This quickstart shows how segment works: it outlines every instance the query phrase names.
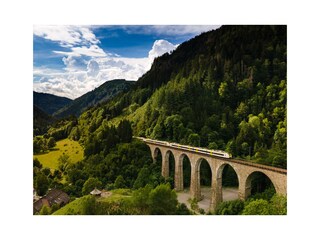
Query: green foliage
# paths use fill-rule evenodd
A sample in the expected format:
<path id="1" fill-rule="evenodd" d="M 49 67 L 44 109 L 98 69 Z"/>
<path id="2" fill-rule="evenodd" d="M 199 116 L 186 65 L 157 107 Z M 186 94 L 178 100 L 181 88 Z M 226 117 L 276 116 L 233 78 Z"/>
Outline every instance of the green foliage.
<path id="1" fill-rule="evenodd" d="M 50 137 L 47 142 L 47 147 L 50 149 L 56 146 L 56 142 L 54 138 L 52 137 Z"/>
<path id="2" fill-rule="evenodd" d="M 95 196 L 91 196 L 92 195 L 88 196 L 85 196 L 83 199 L 83 210 L 82 215 L 94 215 L 96 210 L 96 201 Z"/>
<path id="3" fill-rule="evenodd" d="M 195 198 L 190 199 L 188 200 L 190 204 L 191 209 L 195 211 L 199 211 L 198 200 Z"/>
<path id="4" fill-rule="evenodd" d="M 150 171 L 149 173 L 149 168 L 145 167 L 143 167 L 139 172 L 138 176 L 135 181 L 133 187 L 135 189 L 141 188 L 147 185 L 149 181 Z"/>
<path id="5" fill-rule="evenodd" d="M 70 164 L 70 157 L 66 154 L 63 153 L 58 159 L 58 169 L 62 172 L 64 172 Z"/>
<path id="6" fill-rule="evenodd" d="M 247 202 L 245 207 L 242 213 L 244 215 L 286 215 L 287 213 L 287 197 L 285 196 L 274 194 L 270 201 L 264 200 L 265 199 L 250 200 Z"/>
<path id="7" fill-rule="evenodd" d="M 40 169 L 42 168 L 42 164 L 39 162 L 38 158 L 34 158 L 33 161 L 33 167 L 36 167 Z"/>
<path id="8" fill-rule="evenodd" d="M 287 215 L 287 197 L 285 196 L 275 194 L 271 199 L 270 201 L 271 205 L 271 214 L 274 215 Z"/>
<path id="9" fill-rule="evenodd" d="M 187 204 L 182 203 L 178 203 L 178 206 L 176 211 L 176 215 L 191 215 L 191 213 L 187 206 L 185 205 Z"/>
<path id="10" fill-rule="evenodd" d="M 259 199 L 251 201 L 244 207 L 242 214 L 245 215 L 267 215 L 271 214 L 272 211 L 271 210 L 268 201 L 267 201 L 263 199 Z"/>
<path id="11" fill-rule="evenodd" d="M 126 187 L 126 183 L 123 177 L 121 176 L 123 175 L 119 175 L 116 179 L 114 184 L 115 186 L 115 188 L 122 188 Z"/>
<path id="12" fill-rule="evenodd" d="M 275 191 L 274 187 L 270 187 L 264 190 L 264 191 L 260 193 L 256 193 L 250 196 L 249 199 L 263 199 L 269 201 L 270 201 L 273 196 L 274 196 L 275 192 Z"/>
<path id="13" fill-rule="evenodd" d="M 89 194 L 93 189 L 94 191 L 94 188 L 98 188 L 98 189 L 102 187 L 102 184 L 100 180 L 99 182 L 99 179 L 91 177 L 87 179 L 84 184 L 82 190 L 82 194 L 85 195 Z"/>
<path id="14" fill-rule="evenodd" d="M 47 176 L 46 176 L 41 172 L 39 172 L 36 176 L 34 180 L 34 186 L 38 195 L 41 196 L 45 195 L 49 187 L 49 182 Z"/>
<path id="15" fill-rule="evenodd" d="M 51 208 L 45 205 L 43 205 L 39 213 L 39 215 L 50 215 L 52 211 Z"/>
<path id="16" fill-rule="evenodd" d="M 132 138 L 132 131 L 130 122 L 127 120 L 122 120 L 119 124 L 117 130 L 120 141 L 121 142 L 131 142 Z"/>
<path id="17" fill-rule="evenodd" d="M 133 206 L 137 209 L 140 214 L 145 215 L 149 214 L 150 212 L 150 207 L 149 196 L 151 192 L 152 188 L 152 186 L 150 185 L 146 185 L 146 186 L 135 191 L 134 190 L 132 201 Z"/>
<path id="18" fill-rule="evenodd" d="M 172 190 L 169 184 L 161 184 L 156 187 L 152 190 L 152 186 L 148 184 L 144 187 L 137 190 L 133 193 L 132 204 L 133 208 L 137 209 L 140 214 L 164 215 L 171 215 L 176 213 L 178 204 L 177 196 L 174 190 Z M 180 210 L 181 213 L 184 213 L 183 206 Z"/>
<path id="19" fill-rule="evenodd" d="M 238 199 L 239 200 L 229 201 L 223 202 L 219 204 L 215 212 L 216 215 L 237 215 L 241 214 L 241 213 L 244 208 L 244 203 L 243 201 Z"/>
<path id="20" fill-rule="evenodd" d="M 161 172 L 158 167 L 152 164 L 152 160 L 148 146 L 138 140 L 134 140 L 130 143 L 125 143 L 119 144 L 109 150 L 109 154 L 103 151 L 97 154 L 87 157 L 82 161 L 75 164 L 70 164 L 66 171 L 68 184 L 71 183 L 71 187 L 66 188 L 67 193 L 77 196 L 81 196 L 83 183 L 90 177 L 99 179 L 106 188 L 110 190 L 120 186 L 116 186 L 116 179 L 121 175 L 126 180 L 122 183 L 129 188 L 133 187 L 138 188 L 144 186 L 148 183 L 150 183 L 154 186 L 160 184 Z M 139 178 L 138 175 L 140 171 L 142 171 Z M 146 175 L 143 174 L 143 170 L 147 173 Z"/>
<path id="21" fill-rule="evenodd" d="M 188 140 L 188 144 L 192 146 L 198 146 L 196 147 L 200 146 L 200 136 L 197 134 L 193 133 L 189 135 Z"/>
<path id="22" fill-rule="evenodd" d="M 169 184 L 163 185 L 165 184 L 161 184 L 151 191 L 149 196 L 150 206 L 150 213 L 153 215 L 170 215 L 175 214 L 177 203 L 178 205 L 177 196 L 174 190 L 171 190 L 171 188 Z"/>

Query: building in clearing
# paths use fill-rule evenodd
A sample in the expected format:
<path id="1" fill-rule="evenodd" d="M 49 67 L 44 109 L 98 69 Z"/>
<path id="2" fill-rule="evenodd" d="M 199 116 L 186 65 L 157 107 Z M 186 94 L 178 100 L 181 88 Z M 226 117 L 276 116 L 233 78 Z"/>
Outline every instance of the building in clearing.
<path id="1" fill-rule="evenodd" d="M 50 207 L 55 204 L 60 206 L 60 207 L 65 205 L 66 204 L 70 201 L 70 197 L 66 193 L 61 190 L 57 189 L 52 189 L 43 197 L 33 203 L 33 214 L 39 213 L 41 209 L 44 205 Z"/>
<path id="2" fill-rule="evenodd" d="M 89 193 L 92 195 L 97 196 L 101 196 L 101 191 L 96 188 Z"/>

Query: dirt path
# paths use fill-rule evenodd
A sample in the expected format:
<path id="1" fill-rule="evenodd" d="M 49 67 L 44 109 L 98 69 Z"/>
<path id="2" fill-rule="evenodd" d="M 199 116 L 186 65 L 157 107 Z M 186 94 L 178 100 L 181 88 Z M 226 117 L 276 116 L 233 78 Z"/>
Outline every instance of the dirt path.
<path id="1" fill-rule="evenodd" d="M 205 212 L 208 212 L 209 211 L 211 196 L 211 189 L 207 187 L 202 187 L 201 190 L 201 195 L 205 196 L 204 197 L 198 204 L 199 208 L 201 208 L 205 210 Z M 223 201 L 228 201 L 238 199 L 238 189 L 236 188 L 223 188 Z M 189 204 L 188 200 L 190 197 L 190 193 L 189 189 L 187 189 L 185 190 L 177 193 L 179 203 L 185 203 L 189 209 L 191 209 L 190 202 Z"/>

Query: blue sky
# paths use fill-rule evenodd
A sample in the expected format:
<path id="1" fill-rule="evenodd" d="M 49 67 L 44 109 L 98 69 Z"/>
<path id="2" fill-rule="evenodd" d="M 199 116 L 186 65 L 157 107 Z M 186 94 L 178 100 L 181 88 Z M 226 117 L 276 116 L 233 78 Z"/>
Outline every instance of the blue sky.
<path id="1" fill-rule="evenodd" d="M 150 69 L 153 59 L 167 52 L 173 51 L 179 44 L 203 32 L 218 28 L 218 26 L 196 25 L 142 25 L 138 26 L 132 25 L 126 26 L 122 25 L 108 26 L 73 26 L 61 25 L 57 26 L 35 25 L 33 35 L 33 62 L 34 68 L 33 87 L 35 91 L 49 93 L 74 99 L 99 86 L 106 81 L 121 78 L 129 80 L 136 80 L 143 74 Z"/>

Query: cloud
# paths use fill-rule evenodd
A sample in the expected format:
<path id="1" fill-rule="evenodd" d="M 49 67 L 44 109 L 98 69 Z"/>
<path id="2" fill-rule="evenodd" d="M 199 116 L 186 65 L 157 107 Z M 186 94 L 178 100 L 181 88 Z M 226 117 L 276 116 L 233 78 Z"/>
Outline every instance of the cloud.
<path id="1" fill-rule="evenodd" d="M 34 90 L 40 92 L 44 92 L 67 97 L 74 99 L 99 86 L 106 81 L 116 79 L 136 80 L 149 70 L 154 59 L 154 58 L 162 55 L 167 52 L 174 50 L 177 46 L 165 40 L 156 40 L 153 45 L 149 53 L 148 57 L 140 58 L 126 58 L 113 55 L 107 53 L 99 54 L 100 50 L 93 45 L 89 47 L 72 47 L 70 52 L 55 52 L 59 54 L 65 55 L 62 60 L 66 67 L 59 72 L 55 69 L 43 68 L 34 68 Z"/>
<path id="2" fill-rule="evenodd" d="M 156 40 L 153 45 L 152 49 L 149 52 L 149 58 L 153 60 L 155 58 L 164 54 L 165 53 L 173 51 L 178 45 L 174 45 L 171 43 L 165 40 Z"/>
<path id="3" fill-rule="evenodd" d="M 99 57 L 103 57 L 107 56 L 107 53 L 97 45 L 92 45 L 88 47 L 87 46 L 77 47 L 71 47 L 69 52 L 61 51 L 53 51 L 54 53 L 69 56 L 75 56 L 80 57 L 80 56 Z"/>
<path id="4" fill-rule="evenodd" d="M 190 35 L 188 34 L 196 35 L 215 29 L 219 28 L 221 26 L 219 25 L 153 25 L 151 29 L 158 34 L 163 34 L 176 36 L 177 35 Z"/>
<path id="5" fill-rule="evenodd" d="M 158 35 L 175 36 L 192 35 L 196 35 L 215 29 L 219 28 L 221 25 L 153 25 L 151 26 L 147 25 L 145 26 L 124 26 L 123 28 L 127 33 L 132 34 L 153 34 Z"/>
<path id="6" fill-rule="evenodd" d="M 88 45 L 101 43 L 92 32 L 89 28 L 85 27 L 76 26 L 54 25 L 34 25 L 33 32 L 34 35 L 56 42 L 58 42 L 60 46 L 69 48 L 78 45 Z"/>
<path id="7" fill-rule="evenodd" d="M 87 76 L 91 77 L 95 77 L 99 74 L 100 68 L 98 63 L 94 60 L 90 60 L 88 63 L 87 68 Z"/>

